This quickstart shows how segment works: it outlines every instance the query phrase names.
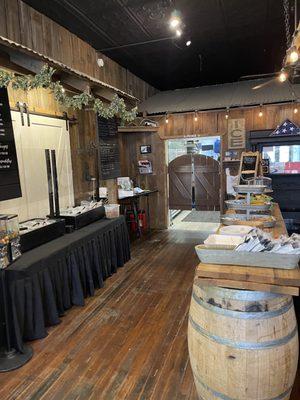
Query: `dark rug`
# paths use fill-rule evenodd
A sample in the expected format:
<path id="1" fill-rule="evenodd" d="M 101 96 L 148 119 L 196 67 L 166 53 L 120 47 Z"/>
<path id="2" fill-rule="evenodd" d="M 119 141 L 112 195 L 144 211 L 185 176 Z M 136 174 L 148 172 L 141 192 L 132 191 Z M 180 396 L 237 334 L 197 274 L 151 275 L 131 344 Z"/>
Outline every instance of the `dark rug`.
<path id="1" fill-rule="evenodd" d="M 220 212 L 218 211 L 199 211 L 193 210 L 181 221 L 184 222 L 202 222 L 215 223 L 219 223 L 220 221 Z"/>

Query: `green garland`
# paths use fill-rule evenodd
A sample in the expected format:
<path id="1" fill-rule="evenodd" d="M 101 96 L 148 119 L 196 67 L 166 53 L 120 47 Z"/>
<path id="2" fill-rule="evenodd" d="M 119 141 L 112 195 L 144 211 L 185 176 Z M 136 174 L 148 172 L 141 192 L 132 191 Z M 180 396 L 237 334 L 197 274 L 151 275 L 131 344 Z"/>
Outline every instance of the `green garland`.
<path id="1" fill-rule="evenodd" d="M 126 106 L 124 100 L 117 95 L 114 96 L 109 106 L 105 105 L 102 101 L 86 91 L 80 94 L 72 96 L 67 95 L 60 81 L 53 82 L 52 79 L 55 69 L 46 64 L 42 67 L 41 71 L 34 76 L 32 75 L 16 75 L 10 72 L 0 69 L 0 88 L 5 87 L 5 88 L 11 83 L 13 89 L 26 91 L 39 88 L 49 89 L 53 91 L 56 101 L 63 106 L 67 108 L 79 109 L 80 110 L 85 106 L 91 106 L 94 111 L 100 116 L 107 119 L 117 116 L 122 119 L 122 123 L 132 121 L 136 118 L 137 112 L 137 106 L 129 111 L 126 110 Z"/>

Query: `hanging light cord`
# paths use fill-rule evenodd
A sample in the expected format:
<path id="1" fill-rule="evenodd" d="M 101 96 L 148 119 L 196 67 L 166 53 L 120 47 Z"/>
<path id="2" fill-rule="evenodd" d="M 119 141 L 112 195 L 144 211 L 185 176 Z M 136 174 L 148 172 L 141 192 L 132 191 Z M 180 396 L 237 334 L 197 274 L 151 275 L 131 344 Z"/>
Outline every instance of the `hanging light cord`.
<path id="1" fill-rule="evenodd" d="M 286 38 L 287 48 L 289 48 L 291 43 L 291 39 L 290 24 L 290 19 L 289 4 L 289 0 L 283 0 L 284 13 L 285 27 Z"/>

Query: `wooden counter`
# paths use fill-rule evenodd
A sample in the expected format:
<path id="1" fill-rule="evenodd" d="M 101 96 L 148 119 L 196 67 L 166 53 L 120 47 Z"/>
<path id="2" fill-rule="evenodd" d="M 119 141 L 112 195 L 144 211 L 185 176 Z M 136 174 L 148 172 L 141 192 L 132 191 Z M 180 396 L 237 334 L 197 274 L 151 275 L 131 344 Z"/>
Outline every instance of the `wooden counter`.
<path id="1" fill-rule="evenodd" d="M 295 296 L 299 296 L 300 278 L 300 268 L 291 270 L 267 268 L 220 265 L 208 264 L 200 263 L 196 270 L 196 278 L 207 285 L 232 288 L 287 294 Z M 279 207 L 276 203 L 273 210 L 273 214 L 277 221 L 276 226 L 271 229 L 264 229 L 272 234 L 275 239 L 283 234 L 287 234 L 286 227 L 280 211 Z"/>

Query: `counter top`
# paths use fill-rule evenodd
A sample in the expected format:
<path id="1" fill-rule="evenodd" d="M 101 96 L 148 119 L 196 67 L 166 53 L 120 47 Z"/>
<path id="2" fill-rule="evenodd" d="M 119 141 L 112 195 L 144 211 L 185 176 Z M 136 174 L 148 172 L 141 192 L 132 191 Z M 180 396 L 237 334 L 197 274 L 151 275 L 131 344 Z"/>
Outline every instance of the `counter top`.
<path id="1" fill-rule="evenodd" d="M 289 270 L 268 268 L 219 265 L 200 263 L 197 268 L 195 278 L 208 285 L 232 288 L 237 289 L 242 289 L 269 292 L 299 296 L 300 278 L 300 268 Z M 277 221 L 275 228 L 263 229 L 272 233 L 274 238 L 278 238 L 281 234 L 287 234 L 286 228 L 279 206 L 275 203 L 273 210 L 273 214 Z"/>

